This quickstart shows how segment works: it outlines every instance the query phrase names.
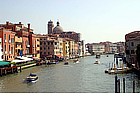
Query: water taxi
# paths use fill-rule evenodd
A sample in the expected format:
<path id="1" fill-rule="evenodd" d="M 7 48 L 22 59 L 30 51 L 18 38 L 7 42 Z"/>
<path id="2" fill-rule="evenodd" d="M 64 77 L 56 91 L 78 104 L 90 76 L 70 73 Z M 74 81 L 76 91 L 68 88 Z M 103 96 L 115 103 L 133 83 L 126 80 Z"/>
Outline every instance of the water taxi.
<path id="1" fill-rule="evenodd" d="M 100 64 L 100 62 L 101 61 L 97 60 L 93 63 L 96 64 Z"/>
<path id="2" fill-rule="evenodd" d="M 80 60 L 76 59 L 72 61 L 75 63 L 79 63 L 79 61 Z"/>
<path id="3" fill-rule="evenodd" d="M 34 83 L 38 80 L 38 76 L 36 74 L 30 73 L 29 76 L 26 77 L 26 82 L 30 82 Z"/>
<path id="4" fill-rule="evenodd" d="M 100 58 L 100 54 L 98 52 L 96 55 L 96 58 Z"/>
<path id="5" fill-rule="evenodd" d="M 64 65 L 68 65 L 69 64 L 66 60 L 66 62 L 64 62 Z"/>

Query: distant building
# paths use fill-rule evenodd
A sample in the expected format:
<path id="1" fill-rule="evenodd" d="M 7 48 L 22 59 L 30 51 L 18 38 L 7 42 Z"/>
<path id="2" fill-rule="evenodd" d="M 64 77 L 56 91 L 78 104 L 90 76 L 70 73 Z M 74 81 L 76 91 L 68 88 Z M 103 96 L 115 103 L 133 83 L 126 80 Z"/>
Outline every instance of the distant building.
<path id="1" fill-rule="evenodd" d="M 79 56 L 84 56 L 85 54 L 85 50 L 84 41 L 81 41 L 80 34 L 81 33 L 77 33 L 72 31 L 65 32 L 62 27 L 61 27 L 59 22 L 57 22 L 57 26 L 54 27 L 54 25 L 52 21 L 49 21 L 48 24 L 48 34 L 55 34 L 59 35 L 60 38 L 69 38 L 75 41 L 76 44 L 77 42 L 78 46 L 78 50 L 77 51 Z"/>
<path id="2" fill-rule="evenodd" d="M 104 54 L 105 52 L 105 45 L 101 43 L 88 43 L 87 45 L 86 43 L 86 48 L 87 48 L 89 53 L 94 54 L 101 53 L 99 54 Z"/>

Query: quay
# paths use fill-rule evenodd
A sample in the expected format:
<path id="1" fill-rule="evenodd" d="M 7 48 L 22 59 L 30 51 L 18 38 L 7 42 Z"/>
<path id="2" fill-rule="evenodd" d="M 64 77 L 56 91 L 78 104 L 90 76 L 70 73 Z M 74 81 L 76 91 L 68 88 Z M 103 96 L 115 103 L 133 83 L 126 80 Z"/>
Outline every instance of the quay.
<path id="1" fill-rule="evenodd" d="M 10 67 L 0 68 L 0 76 L 6 75 L 9 74 L 18 73 L 18 67 L 17 66 L 14 66 Z"/>

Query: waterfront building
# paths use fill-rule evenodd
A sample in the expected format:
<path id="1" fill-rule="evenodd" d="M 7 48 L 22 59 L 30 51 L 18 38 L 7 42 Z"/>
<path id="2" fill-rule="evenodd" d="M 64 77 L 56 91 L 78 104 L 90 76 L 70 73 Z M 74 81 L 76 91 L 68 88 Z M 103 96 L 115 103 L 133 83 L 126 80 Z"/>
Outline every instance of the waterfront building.
<path id="1" fill-rule="evenodd" d="M 0 61 L 4 60 L 2 58 L 3 53 L 2 50 L 2 38 L 0 38 Z"/>
<path id="2" fill-rule="evenodd" d="M 140 53 L 139 54 L 140 48 L 140 31 L 133 31 L 135 32 L 131 32 L 125 35 L 125 39 L 126 53 L 126 60 L 128 63 L 129 64 L 135 66 L 135 68 L 139 69 L 140 67 L 139 61 L 139 57 Z"/>
<path id="3" fill-rule="evenodd" d="M 58 38 L 54 36 L 42 35 L 37 35 L 39 39 L 40 37 L 40 57 L 42 58 L 46 58 L 50 59 L 54 58 L 54 56 L 59 54 L 60 56 L 59 44 L 57 39 Z"/>
<path id="4" fill-rule="evenodd" d="M 70 39 L 68 38 L 64 38 L 63 41 L 63 57 L 65 58 L 69 58 L 70 56 L 70 48 L 69 43 Z"/>
<path id="5" fill-rule="evenodd" d="M 99 54 L 97 53 L 101 54 L 104 54 L 105 52 L 105 45 L 101 43 L 92 43 L 90 44 L 89 42 L 87 45 L 86 43 L 86 48 L 88 48 L 88 52 L 92 54 Z"/>
<path id="6" fill-rule="evenodd" d="M 16 24 L 11 23 L 8 21 L 7 20 L 6 24 L 0 24 L 0 27 L 3 27 L 8 30 L 12 31 L 16 33 L 16 36 L 21 37 L 22 37 L 22 43 L 21 47 L 22 49 L 20 51 L 20 55 L 27 56 L 34 56 L 36 52 L 35 51 L 35 44 L 36 36 L 33 32 L 33 29 L 30 28 L 30 24 L 28 24 L 28 27 L 26 27 L 20 22 Z"/>
<path id="7" fill-rule="evenodd" d="M 15 39 L 15 35 L 16 33 L 10 30 L 8 30 L 2 27 L 0 27 L 0 37 L 2 40 L 2 53 L 3 51 L 2 59 L 7 60 L 5 61 L 10 61 L 14 59 L 14 53 L 15 55 L 14 51 Z"/>

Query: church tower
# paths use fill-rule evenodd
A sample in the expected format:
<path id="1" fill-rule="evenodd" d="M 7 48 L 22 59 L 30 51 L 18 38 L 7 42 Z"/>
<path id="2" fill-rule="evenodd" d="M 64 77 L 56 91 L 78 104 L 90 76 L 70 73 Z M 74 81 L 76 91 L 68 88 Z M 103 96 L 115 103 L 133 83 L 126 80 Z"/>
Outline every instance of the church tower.
<path id="1" fill-rule="evenodd" d="M 54 25 L 52 21 L 50 20 L 48 23 L 48 34 L 52 34 L 53 32 Z"/>

